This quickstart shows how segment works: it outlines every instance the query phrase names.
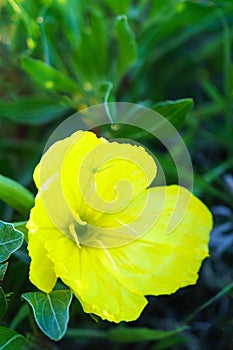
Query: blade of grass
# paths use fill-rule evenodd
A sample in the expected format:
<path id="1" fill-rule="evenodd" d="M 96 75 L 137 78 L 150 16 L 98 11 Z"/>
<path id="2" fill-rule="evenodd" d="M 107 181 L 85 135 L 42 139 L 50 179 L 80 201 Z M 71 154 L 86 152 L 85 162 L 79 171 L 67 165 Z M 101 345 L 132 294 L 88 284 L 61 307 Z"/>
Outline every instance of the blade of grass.
<path id="1" fill-rule="evenodd" d="M 214 303 L 218 300 L 223 296 L 228 293 L 233 289 L 233 282 L 231 283 L 225 287 L 219 292 L 214 296 L 211 298 L 206 302 L 199 307 L 184 321 L 183 325 L 185 326 L 192 320 L 202 311 Z"/>

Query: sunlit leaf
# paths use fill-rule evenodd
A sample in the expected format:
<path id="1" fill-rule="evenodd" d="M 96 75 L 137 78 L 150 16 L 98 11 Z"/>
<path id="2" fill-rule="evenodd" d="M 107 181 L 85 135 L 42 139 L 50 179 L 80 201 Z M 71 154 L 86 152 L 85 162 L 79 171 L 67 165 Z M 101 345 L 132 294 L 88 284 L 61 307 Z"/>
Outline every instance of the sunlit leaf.
<path id="1" fill-rule="evenodd" d="M 23 235 L 20 231 L 16 230 L 12 224 L 3 222 L 4 221 L 0 221 L 0 263 L 6 261 L 12 253 L 19 249 L 23 242 Z"/>
<path id="2" fill-rule="evenodd" d="M 35 319 L 40 329 L 50 338 L 57 341 L 61 339 L 65 335 L 69 319 L 69 307 L 71 303 L 72 297 L 72 292 L 69 290 L 55 290 L 48 294 L 40 292 L 36 292 L 24 293 L 22 296 L 32 307 Z"/>
<path id="3" fill-rule="evenodd" d="M 17 17 L 22 20 L 27 31 L 27 36 L 28 34 L 27 40 L 27 44 L 28 48 L 32 50 L 35 48 L 36 44 L 36 40 L 34 40 L 38 35 L 39 34 L 39 30 L 38 26 L 36 22 L 29 14 L 24 8 L 19 0 L 9 0 L 9 3 L 14 11 Z"/>
<path id="4" fill-rule="evenodd" d="M 75 81 L 74 81 L 66 75 L 53 67 L 47 64 L 40 60 L 31 58 L 26 58 L 22 60 L 22 67 L 30 76 L 34 81 L 45 88 L 45 89 L 53 91 L 57 91 L 65 93 L 77 93 L 79 90 L 79 88 Z"/>

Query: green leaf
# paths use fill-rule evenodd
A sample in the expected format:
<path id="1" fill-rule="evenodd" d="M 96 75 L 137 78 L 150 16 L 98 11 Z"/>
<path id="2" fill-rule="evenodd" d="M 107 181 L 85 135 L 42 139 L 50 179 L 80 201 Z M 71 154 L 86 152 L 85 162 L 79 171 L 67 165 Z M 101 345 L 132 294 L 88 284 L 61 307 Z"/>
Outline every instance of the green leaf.
<path id="1" fill-rule="evenodd" d="M 30 209 L 33 207 L 34 203 L 34 197 L 32 193 L 20 184 L 14 180 L 6 177 L 2 175 L 0 175 L 0 199 L 18 211 L 22 214 L 26 216 L 28 216 Z"/>
<path id="2" fill-rule="evenodd" d="M 161 23 L 165 23 L 169 21 L 172 17 L 173 18 L 176 12 L 177 5 L 177 1 L 171 0 L 168 0 L 164 1 L 155 1 L 151 3 L 150 10 L 144 21 L 143 26 L 144 28 L 148 28 L 149 26 L 153 26 L 155 28 Z"/>
<path id="3" fill-rule="evenodd" d="M 106 24 L 105 19 L 102 12 L 92 7 L 89 11 L 89 17 L 91 29 L 91 32 L 88 38 L 90 42 L 90 45 L 92 48 L 93 57 L 95 57 L 95 65 L 92 61 L 88 67 L 88 69 L 90 65 L 94 66 L 96 73 L 97 79 L 104 76 L 105 74 L 107 62 L 108 44 L 108 32 Z M 87 55 L 86 59 L 88 59 L 88 50 Z M 84 41 L 84 45 L 86 44 Z"/>
<path id="4" fill-rule="evenodd" d="M 61 339 L 65 335 L 69 319 L 69 307 L 71 303 L 72 299 L 72 291 L 68 290 L 55 290 L 48 294 L 40 292 L 36 292 L 24 293 L 22 296 L 32 307 L 35 319 L 40 329 L 50 338 L 57 341 Z"/>
<path id="5" fill-rule="evenodd" d="M 26 226 L 27 222 L 28 221 L 23 221 L 19 222 L 13 222 L 12 224 L 14 227 L 16 229 L 23 233 L 24 237 L 24 239 L 27 243 L 28 241 L 28 230 Z"/>
<path id="6" fill-rule="evenodd" d="M 79 88 L 75 81 L 74 81 L 60 71 L 49 65 L 40 60 L 31 58 L 26 58 L 22 60 L 22 67 L 31 77 L 35 82 L 47 89 L 53 91 L 57 91 L 65 93 L 76 93 L 79 89 Z"/>
<path id="7" fill-rule="evenodd" d="M 13 10 L 18 18 L 21 19 L 24 24 L 27 31 L 27 36 L 28 34 L 27 40 L 27 44 L 28 48 L 32 50 L 35 48 L 36 44 L 36 38 L 39 34 L 39 30 L 38 25 L 36 22 L 24 8 L 19 0 L 9 0 L 9 4 L 11 5 Z"/>
<path id="8" fill-rule="evenodd" d="M 184 327 L 180 327 L 174 330 L 170 331 L 165 331 L 152 329 L 141 327 L 136 327 L 132 328 L 128 327 L 117 327 L 119 328 L 114 328 L 108 331 L 108 338 L 114 341 L 114 342 L 125 343 L 137 342 L 141 341 L 158 340 L 163 339 L 174 335 L 184 330 Z"/>
<path id="9" fill-rule="evenodd" d="M 79 45 L 81 38 L 81 31 L 84 26 L 85 20 L 85 18 L 83 14 L 83 9 L 84 5 L 83 2 L 75 0 L 71 0 L 67 1 L 59 1 L 53 2 L 53 9 L 57 8 L 60 13 L 60 21 L 63 21 L 58 25 L 62 26 L 65 35 L 70 45 L 72 42 L 72 48 L 76 47 Z"/>
<path id="10" fill-rule="evenodd" d="M 118 326 L 107 331 L 98 329 L 75 329 L 69 328 L 67 332 L 67 336 L 74 338 L 80 339 L 84 338 L 85 339 L 107 339 L 116 343 L 130 343 L 144 341 L 157 340 L 166 339 L 180 333 L 188 327 L 182 326 L 170 331 L 166 331 L 158 330 L 142 327 L 130 327 Z"/>
<path id="11" fill-rule="evenodd" d="M 5 294 L 2 288 L 0 286 L 0 320 L 4 315 L 7 310 L 8 306 L 8 305 Z"/>
<path id="12" fill-rule="evenodd" d="M 129 11 L 130 6 L 132 1 L 130 0 L 123 0 L 125 1 L 119 0 L 105 0 L 106 5 L 108 5 L 108 6 L 114 13 L 119 15 L 123 13 L 128 13 Z"/>
<path id="13" fill-rule="evenodd" d="M 0 220 L 0 263 L 5 261 L 9 258 L 12 253 L 19 249 L 23 242 L 23 235 L 20 231 L 16 230 L 12 224 L 8 223 L 6 223 Z"/>
<path id="14" fill-rule="evenodd" d="M 26 345 L 26 340 L 23 336 L 8 328 L 4 327 L 0 327 L 0 350 L 23 350 L 25 345 Z"/>
<path id="15" fill-rule="evenodd" d="M 70 107 L 58 104 L 50 99 L 40 98 L 17 98 L 16 100 L 9 102 L 4 101 L 0 101 L 0 116 L 10 119 L 19 124 L 34 125 L 42 125 L 50 122 L 60 118 L 66 113 L 70 111 Z"/>
<path id="16" fill-rule="evenodd" d="M 4 277 L 8 266 L 8 262 L 4 262 L 6 263 L 0 264 L 0 281 L 2 281 Z"/>
<path id="17" fill-rule="evenodd" d="M 163 116 L 169 121 L 177 128 L 182 124 L 186 117 L 188 113 L 192 110 L 194 103 L 192 99 L 186 98 L 182 99 L 173 101 L 170 100 L 156 103 L 151 108 L 162 115 Z"/>
<path id="18" fill-rule="evenodd" d="M 168 336 L 170 337 L 161 340 L 157 343 L 156 344 L 156 350 L 170 349 L 174 349 L 176 345 L 176 348 L 178 348 L 178 345 L 181 345 L 187 342 L 187 338 L 185 336 L 181 335 L 175 335 L 171 336 Z"/>
<path id="19" fill-rule="evenodd" d="M 119 48 L 118 57 L 118 73 L 120 77 L 127 71 L 129 67 L 133 64 L 137 57 L 137 47 L 134 33 L 133 32 L 130 28 L 128 22 L 127 16 L 126 15 L 122 15 L 117 17 L 116 24 L 116 29 L 118 44 L 118 50 Z"/>
<path id="20" fill-rule="evenodd" d="M 159 128 L 163 127 L 167 120 L 173 124 L 177 128 L 182 125 L 185 118 L 190 111 L 193 107 L 193 99 L 185 98 L 187 99 L 183 99 L 172 101 L 171 100 L 159 102 L 155 104 L 150 108 L 161 114 L 164 118 L 164 121 L 161 117 L 161 122 L 155 123 L 149 127 L 152 133 Z M 118 130 L 114 130 L 114 136 L 115 138 L 119 137 L 132 138 L 136 140 L 147 139 L 153 138 L 152 134 L 149 134 L 147 131 L 131 125 L 126 125 L 122 124 L 122 125 L 118 124 Z M 131 114 L 124 116 L 124 122 L 127 123 L 129 122 L 131 124 Z M 102 126 L 102 129 L 106 132 L 109 128 Z M 110 136 L 106 133 L 107 138 L 112 136 L 110 133 Z"/>

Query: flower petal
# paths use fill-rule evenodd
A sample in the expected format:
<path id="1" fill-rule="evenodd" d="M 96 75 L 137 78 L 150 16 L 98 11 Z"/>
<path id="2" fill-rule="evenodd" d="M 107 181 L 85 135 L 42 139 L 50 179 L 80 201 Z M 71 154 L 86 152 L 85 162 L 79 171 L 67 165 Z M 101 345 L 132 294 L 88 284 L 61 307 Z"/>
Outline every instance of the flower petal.
<path id="1" fill-rule="evenodd" d="M 46 212 L 40 195 L 37 195 L 34 208 L 32 209 L 30 214 L 30 218 L 27 224 L 27 227 L 29 231 L 28 238 L 29 241 L 28 246 L 29 255 L 31 258 L 30 270 L 29 275 L 30 281 L 35 285 L 41 290 L 45 292 L 50 292 L 53 288 L 55 284 L 57 279 L 54 271 L 53 264 L 49 258 L 48 259 L 48 254 L 44 247 L 44 243 L 51 238 L 55 239 L 61 236 L 61 232 L 58 231 L 54 226 Z"/>
<path id="2" fill-rule="evenodd" d="M 47 255 L 47 251 L 44 248 L 44 240 L 48 239 L 48 231 L 39 230 L 31 235 L 29 232 L 29 243 L 28 245 L 29 255 L 31 258 L 29 277 L 30 281 L 39 289 L 45 292 L 51 292 L 56 283 L 57 279 L 53 268 L 53 264 Z"/>
<path id="3" fill-rule="evenodd" d="M 151 295 L 169 294 L 176 291 L 177 289 L 191 284 L 195 284 L 198 277 L 198 272 L 203 259 L 208 256 L 208 248 L 209 234 L 212 227 L 212 219 L 209 211 L 204 204 L 183 187 L 176 186 L 154 188 L 150 189 L 155 205 L 146 214 L 142 219 L 142 223 L 159 208 L 158 204 L 163 195 L 166 190 L 166 196 L 163 208 L 158 219 L 151 229 L 143 236 L 137 240 L 125 246 L 109 249 L 109 256 L 103 256 L 102 264 L 131 292 L 146 295 L 153 294 Z M 180 211 L 184 209 L 188 199 L 190 200 L 183 218 L 179 225 L 171 233 L 167 233 L 168 224 L 177 199 L 178 194 L 184 202 L 184 208 L 180 207 L 176 208 L 180 216 Z"/>
<path id="4" fill-rule="evenodd" d="M 70 237 L 69 225 L 79 218 L 78 213 L 73 210 L 81 201 L 81 195 L 76 191 L 71 191 L 68 199 L 64 194 L 67 185 L 65 183 L 63 188 L 61 173 L 63 168 L 63 164 L 67 155 L 71 156 L 72 162 L 71 166 L 68 170 L 70 171 L 70 178 L 68 182 L 72 184 L 72 180 L 75 182 L 72 177 L 73 169 L 76 167 L 72 164 L 79 164 L 82 160 L 82 156 L 89 152 L 96 144 L 103 142 L 102 140 L 97 138 L 95 134 L 88 132 L 79 131 L 66 138 L 53 144 L 43 156 L 34 173 L 34 179 L 39 189 L 41 201 L 43 201 L 47 215 L 54 226 L 64 234 Z M 38 221 L 38 224 L 41 228 L 44 224 Z"/>
<path id="5" fill-rule="evenodd" d="M 130 211 L 126 208 L 133 203 L 133 198 L 148 187 L 156 174 L 156 166 L 152 157 L 146 152 L 144 148 L 127 144 L 112 143 L 102 138 L 98 139 L 94 133 L 79 131 L 64 139 L 53 144 L 43 156 L 35 171 L 34 176 L 48 215 L 55 227 L 70 238 L 75 236 L 75 230 L 72 230 L 74 234 L 70 234 L 70 225 L 78 226 L 82 232 L 86 222 L 92 227 L 90 231 L 96 235 L 95 227 L 110 228 L 122 227 L 130 222 L 140 215 L 146 204 L 142 201 L 136 205 L 135 211 Z M 87 239 L 91 242 L 91 233 Z"/>
<path id="6" fill-rule="evenodd" d="M 201 262 L 208 254 L 208 243 L 212 222 L 210 213 L 203 203 L 185 189 L 178 186 L 160 187 L 148 189 L 156 173 L 156 166 L 154 160 L 143 148 L 127 144 L 111 143 L 102 138 L 98 139 L 94 133 L 78 131 L 67 138 L 57 142 L 45 153 L 35 171 L 34 176 L 39 191 L 27 225 L 29 232 L 29 254 L 32 259 L 30 270 L 30 279 L 39 289 L 50 293 L 58 277 L 71 288 L 81 303 L 85 311 L 94 313 L 105 319 L 116 322 L 133 320 L 137 318 L 147 303 L 145 295 L 170 294 L 179 288 L 196 282 Z M 113 248 L 112 241 L 108 245 L 109 237 L 117 242 L 121 234 L 132 234 L 132 242 Z M 99 248 L 82 245 L 81 236 L 92 240 L 92 233 L 100 243 Z M 100 240 L 106 237 L 106 242 Z"/>
<path id="7" fill-rule="evenodd" d="M 102 263 L 103 256 L 108 253 L 103 249 L 99 249 L 84 247 L 80 248 L 70 239 L 64 237 L 57 240 L 48 241 L 45 245 L 50 257 L 54 264 L 56 275 L 61 278 L 64 283 L 71 288 L 76 296 L 80 300 L 85 312 L 94 313 L 105 319 L 110 321 L 119 322 L 123 320 L 128 321 L 138 318 L 148 301 L 142 296 L 130 292 L 121 285 L 104 266 Z"/>
<path id="8" fill-rule="evenodd" d="M 84 143 L 91 144 L 88 140 L 93 138 L 92 133 L 87 133 L 86 136 L 79 140 L 71 146 L 64 160 L 62 170 L 62 187 L 67 200 L 83 221 L 102 227 L 112 227 L 112 225 L 118 226 L 120 224 L 106 216 L 106 221 L 104 215 L 111 214 L 124 210 L 132 200 L 136 196 L 148 187 L 154 178 L 156 173 L 156 166 L 152 157 L 146 152 L 144 148 L 128 144 L 112 143 L 104 139 L 97 139 L 98 143 L 92 143 L 89 148 L 83 146 Z"/>
<path id="9" fill-rule="evenodd" d="M 51 145 L 47 151 L 43 155 L 39 163 L 35 169 L 33 176 L 37 188 L 41 188 L 39 187 L 44 186 L 46 182 L 48 185 L 52 178 L 53 179 L 56 174 L 60 172 L 65 157 L 67 152 L 72 144 L 83 137 L 87 133 L 83 131 L 77 131 L 70 136 L 58 141 Z"/>

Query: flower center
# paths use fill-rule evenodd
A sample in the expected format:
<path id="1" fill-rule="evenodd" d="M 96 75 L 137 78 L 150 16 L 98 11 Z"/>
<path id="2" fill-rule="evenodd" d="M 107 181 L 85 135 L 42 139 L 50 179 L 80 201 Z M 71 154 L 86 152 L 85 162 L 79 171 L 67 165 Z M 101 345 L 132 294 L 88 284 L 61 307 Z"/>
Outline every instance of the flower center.
<path id="1" fill-rule="evenodd" d="M 77 245 L 81 248 L 80 242 L 80 238 L 82 241 L 82 237 L 86 234 L 87 230 L 87 223 L 86 221 L 82 221 L 79 216 L 75 215 L 75 221 L 70 224 L 68 228 L 69 230 L 70 238 L 74 241 L 75 241 Z"/>

